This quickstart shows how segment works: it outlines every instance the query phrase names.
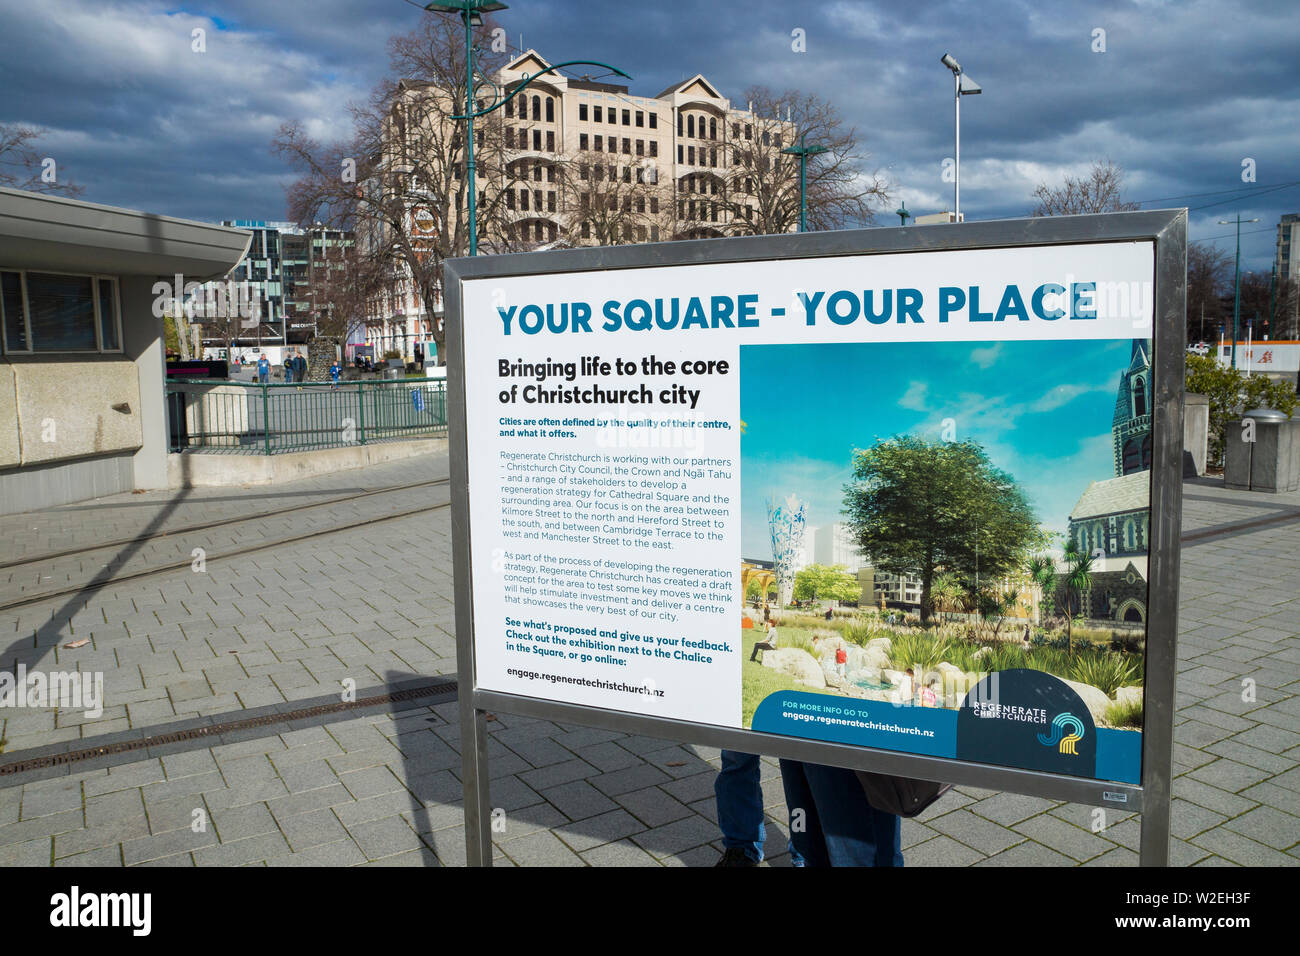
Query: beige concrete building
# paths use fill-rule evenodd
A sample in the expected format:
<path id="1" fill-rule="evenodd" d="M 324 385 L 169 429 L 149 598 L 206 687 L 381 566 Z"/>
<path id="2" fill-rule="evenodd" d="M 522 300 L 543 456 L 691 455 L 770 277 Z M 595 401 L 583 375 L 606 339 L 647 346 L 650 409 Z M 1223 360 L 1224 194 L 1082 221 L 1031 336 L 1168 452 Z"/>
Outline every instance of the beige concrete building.
<path id="1" fill-rule="evenodd" d="M 164 404 L 163 320 L 154 286 L 160 281 L 171 287 L 177 274 L 198 282 L 226 274 L 243 256 L 251 236 L 244 231 L 0 187 L 0 514 L 23 512 L 125 491 L 168 488 L 168 427 Z"/>
<path id="2" fill-rule="evenodd" d="M 778 117 L 757 117 L 747 104 L 734 104 L 700 73 L 651 96 L 635 95 L 624 85 L 546 74 L 501 108 L 507 176 L 478 182 L 481 204 L 505 191 L 503 230 L 510 249 L 494 249 L 492 241 L 480 242 L 480 252 L 705 238 L 760 232 L 758 210 L 765 192 L 797 190 L 797 176 L 774 183 L 782 149 L 793 144 L 793 125 Z M 410 283 L 398 280 L 391 296 L 376 302 L 368 323 L 368 340 L 386 345 L 424 340 L 431 334 L 432 316 Z M 551 65 L 531 49 L 511 61 L 495 79 L 507 91 Z M 440 95 L 435 89 L 412 90 L 413 98 Z M 441 303 L 433 303 L 433 315 L 441 314 Z M 413 212 L 413 230 L 420 226 Z"/>

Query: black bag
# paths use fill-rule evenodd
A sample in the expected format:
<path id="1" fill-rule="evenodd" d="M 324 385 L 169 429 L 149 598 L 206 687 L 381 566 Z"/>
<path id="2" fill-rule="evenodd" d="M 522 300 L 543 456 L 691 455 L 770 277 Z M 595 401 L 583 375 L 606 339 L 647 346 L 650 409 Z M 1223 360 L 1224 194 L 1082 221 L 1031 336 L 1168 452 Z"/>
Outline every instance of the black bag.
<path id="1" fill-rule="evenodd" d="M 916 779 L 861 771 L 855 771 L 869 804 L 876 810 L 909 818 L 917 816 L 947 792 L 954 785 Z"/>

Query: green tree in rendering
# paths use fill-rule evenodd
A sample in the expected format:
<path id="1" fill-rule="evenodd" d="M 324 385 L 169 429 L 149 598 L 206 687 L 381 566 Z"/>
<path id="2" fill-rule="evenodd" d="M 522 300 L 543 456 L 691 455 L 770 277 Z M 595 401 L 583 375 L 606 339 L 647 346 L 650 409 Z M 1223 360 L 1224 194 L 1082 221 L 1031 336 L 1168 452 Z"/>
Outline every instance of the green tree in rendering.
<path id="1" fill-rule="evenodd" d="M 813 564 L 799 570 L 795 575 L 793 597 L 798 601 L 813 600 L 828 600 L 842 602 L 856 602 L 860 597 L 862 588 L 855 575 L 842 565 L 829 566 L 818 564 Z"/>
<path id="2" fill-rule="evenodd" d="M 961 576 L 999 578 L 1022 561 L 1028 549 L 1041 537 L 1032 508 L 1012 477 L 993 466 L 983 448 L 975 442 L 930 442 L 911 436 L 899 436 L 854 452 L 852 480 L 845 488 L 844 511 L 860 548 L 882 572 L 914 575 L 921 579 L 921 621 L 928 624 L 933 612 L 933 585 L 938 567 Z"/>
<path id="3" fill-rule="evenodd" d="M 1067 641 L 1067 653 L 1073 654 L 1072 629 L 1074 616 L 1082 614 L 1085 596 L 1091 591 L 1091 576 L 1095 559 L 1093 554 L 1080 551 L 1072 540 L 1066 544 L 1064 555 L 1064 569 L 1060 584 L 1065 590 Z"/>

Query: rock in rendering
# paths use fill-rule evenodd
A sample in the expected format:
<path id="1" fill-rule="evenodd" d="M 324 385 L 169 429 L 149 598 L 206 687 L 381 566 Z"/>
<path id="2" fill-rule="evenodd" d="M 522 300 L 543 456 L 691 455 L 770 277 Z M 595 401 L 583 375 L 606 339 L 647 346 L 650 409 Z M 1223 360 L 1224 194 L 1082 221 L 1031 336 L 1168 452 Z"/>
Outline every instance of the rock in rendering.
<path id="1" fill-rule="evenodd" d="M 1100 723 L 1108 707 L 1114 702 L 1100 689 L 1091 685 L 1063 679 L 1066 684 L 1080 697 L 1095 721 Z"/>
<path id="2" fill-rule="evenodd" d="M 1134 705 L 1141 706 L 1143 703 L 1143 688 L 1140 686 L 1127 686 L 1116 689 L 1116 703 L 1123 705 Z"/>
<path id="3" fill-rule="evenodd" d="M 762 665 L 789 675 L 797 682 L 818 689 L 825 689 L 827 682 L 821 666 L 809 653 L 798 648 L 780 648 L 763 652 Z"/>

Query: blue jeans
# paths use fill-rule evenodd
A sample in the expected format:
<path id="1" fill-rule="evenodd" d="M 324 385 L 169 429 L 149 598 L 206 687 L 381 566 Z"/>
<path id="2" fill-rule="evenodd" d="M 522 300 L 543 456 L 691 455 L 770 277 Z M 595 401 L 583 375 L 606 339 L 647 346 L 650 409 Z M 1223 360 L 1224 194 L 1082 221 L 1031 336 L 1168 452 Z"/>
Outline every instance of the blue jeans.
<path id="1" fill-rule="evenodd" d="M 719 825 L 723 835 L 724 848 L 740 848 L 755 862 L 763 861 L 766 836 L 760 775 L 761 771 L 759 756 L 724 750 L 721 753 L 722 767 L 714 786 Z M 789 843 L 792 866 L 803 866 L 803 860 L 793 843 Z"/>
<path id="2" fill-rule="evenodd" d="M 722 768 L 714 784 L 719 826 L 722 832 L 724 846 L 729 849 L 740 848 L 753 860 L 761 863 L 766 838 L 760 778 L 759 756 L 723 750 L 721 754 Z"/>
<path id="3" fill-rule="evenodd" d="M 793 846 L 810 867 L 845 866 L 901 867 L 904 863 L 901 848 L 901 817 L 871 808 L 854 771 L 782 759 L 780 763 L 787 805 L 794 816 L 796 810 L 804 810 L 802 825 L 798 831 L 792 818 L 791 839 Z"/>

